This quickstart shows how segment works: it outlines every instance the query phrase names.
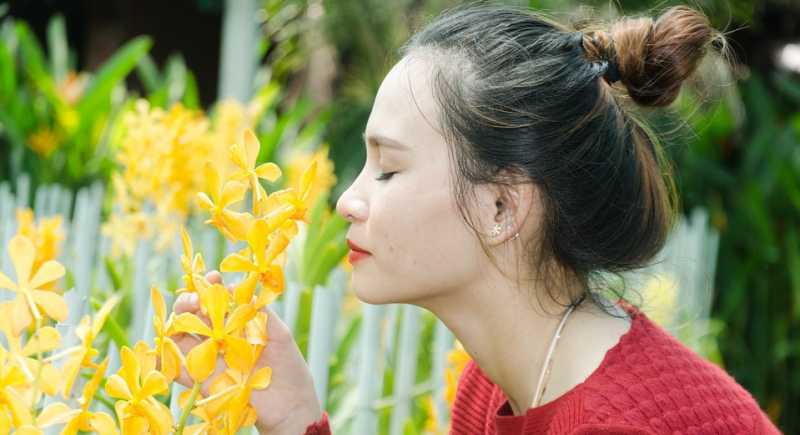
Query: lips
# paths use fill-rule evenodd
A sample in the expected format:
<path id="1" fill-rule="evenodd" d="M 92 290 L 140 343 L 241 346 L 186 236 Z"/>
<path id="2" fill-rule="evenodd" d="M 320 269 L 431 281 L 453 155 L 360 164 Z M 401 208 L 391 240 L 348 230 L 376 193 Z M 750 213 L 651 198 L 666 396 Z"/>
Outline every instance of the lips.
<path id="1" fill-rule="evenodd" d="M 362 249 L 357 245 L 349 239 L 346 239 L 347 245 L 351 250 L 348 256 L 348 261 L 352 264 L 362 261 L 370 257 L 371 253 Z"/>

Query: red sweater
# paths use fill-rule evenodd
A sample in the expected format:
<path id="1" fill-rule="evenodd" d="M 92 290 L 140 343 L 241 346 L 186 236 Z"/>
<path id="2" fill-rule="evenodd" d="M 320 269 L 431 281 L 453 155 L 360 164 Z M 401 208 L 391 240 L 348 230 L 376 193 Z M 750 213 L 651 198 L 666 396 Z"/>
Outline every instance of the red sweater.
<path id="1" fill-rule="evenodd" d="M 475 363 L 470 361 L 461 376 L 452 413 L 451 435 L 475 435 L 479 434 L 506 435 L 579 435 L 732 434 L 743 435 L 780 434 L 751 396 L 720 368 L 702 359 L 642 314 L 635 314 L 630 331 L 606 355 L 599 368 L 583 382 L 556 400 L 528 410 L 524 415 L 514 416 L 502 391 L 494 385 Z M 306 435 L 330 435 L 326 414 L 321 422 L 310 427 Z"/>

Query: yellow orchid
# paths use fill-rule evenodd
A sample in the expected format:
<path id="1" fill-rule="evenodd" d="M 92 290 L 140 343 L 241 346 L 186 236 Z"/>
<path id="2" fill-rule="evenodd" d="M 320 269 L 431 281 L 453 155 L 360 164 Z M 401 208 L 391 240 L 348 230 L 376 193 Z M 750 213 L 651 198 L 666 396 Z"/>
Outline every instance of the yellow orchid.
<path id="1" fill-rule="evenodd" d="M 35 226 L 35 219 L 33 211 L 29 208 L 15 210 L 15 213 L 18 224 L 18 234 L 28 237 L 34 244 L 36 251 L 35 260 L 32 269 L 32 273 L 35 273 L 42 264 L 49 260 L 56 260 L 60 252 L 60 246 L 66 236 L 61 229 L 62 219 L 60 215 L 56 215 L 48 218 L 41 218 L 39 224 Z"/>
<path id="2" fill-rule="evenodd" d="M 82 395 L 76 400 L 82 409 L 70 419 L 66 426 L 62 431 L 60 435 L 75 435 L 80 431 L 91 431 L 99 433 L 102 435 L 116 435 L 118 432 L 115 424 L 110 415 L 101 412 L 95 413 L 88 411 L 96 391 L 104 377 L 109 358 L 105 358 L 89 382 L 84 386 Z"/>
<path id="3" fill-rule="evenodd" d="M 42 158 L 47 158 L 59 145 L 62 140 L 61 135 L 55 130 L 47 126 L 41 126 L 37 131 L 29 135 L 27 139 L 26 144 L 28 147 Z"/>
<path id="4" fill-rule="evenodd" d="M 18 428 L 24 425 L 28 425 L 32 424 L 32 419 L 30 410 L 17 390 L 17 388 L 27 386 L 28 382 L 23 371 L 14 361 L 10 360 L 10 354 L 3 350 L 0 350 L 0 434 L 7 434 L 11 432 L 11 427 Z"/>
<path id="5" fill-rule="evenodd" d="M 469 361 L 470 357 L 460 342 L 456 339 L 454 349 L 449 352 L 447 357 L 450 364 L 446 369 L 446 381 L 447 387 L 445 393 L 445 397 L 448 403 L 452 406 L 454 402 L 457 384 L 463 370 Z"/>
<path id="6" fill-rule="evenodd" d="M 274 263 L 279 255 L 284 252 L 289 243 L 289 239 L 279 232 L 271 237 L 271 233 L 276 230 L 270 227 L 265 219 L 257 219 L 253 224 L 247 234 L 247 240 L 253 253 L 254 260 L 251 260 L 240 254 L 230 254 L 220 265 L 220 270 L 224 272 L 254 272 L 258 274 L 263 290 L 267 290 L 277 294 L 283 293 L 284 287 L 284 278 L 282 265 Z"/>
<path id="7" fill-rule="evenodd" d="M 228 239 L 235 243 L 237 239 L 241 240 L 245 239 L 247 231 L 252 221 L 252 217 L 248 214 L 231 211 L 226 209 L 229 205 L 241 201 L 244 197 L 247 188 L 237 181 L 231 180 L 222 185 L 219 171 L 212 161 L 206 160 L 205 173 L 207 181 L 213 200 L 201 191 L 197 196 L 200 207 L 212 213 L 211 218 L 204 223 L 216 226 Z"/>
<path id="8" fill-rule="evenodd" d="M 255 346 L 261 346 L 261 349 L 254 347 L 254 354 L 256 354 L 254 358 L 257 359 L 260 354 L 260 350 L 267 345 L 268 338 L 266 332 L 266 325 L 268 318 L 267 313 L 259 311 L 254 318 L 245 324 L 245 337 L 249 343 Z"/>
<path id="9" fill-rule="evenodd" d="M 151 287 L 151 298 L 156 314 L 154 321 L 154 328 L 156 333 L 154 353 L 159 356 L 161 365 L 161 372 L 164 376 L 167 383 L 171 383 L 180 373 L 182 364 L 182 355 L 177 345 L 170 337 L 175 334 L 174 327 L 175 313 L 171 313 L 169 319 L 166 318 L 166 305 L 160 291 L 154 286 Z"/>
<path id="10" fill-rule="evenodd" d="M 186 435 L 221 435 L 224 433 L 223 428 L 224 421 L 219 418 L 219 412 L 222 407 L 218 407 L 215 412 L 210 411 L 208 406 L 204 405 L 195 405 L 190 413 L 201 419 L 201 423 L 186 426 L 182 432 Z M 189 389 L 179 395 L 178 403 L 181 408 L 185 406 L 191 393 Z M 203 398 L 201 394 L 197 394 L 197 400 L 201 402 Z"/>
<path id="11" fill-rule="evenodd" d="M 313 185 L 310 189 L 309 197 L 306 202 L 308 204 L 315 204 L 317 200 L 323 193 L 328 192 L 336 185 L 337 181 L 334 164 L 329 158 L 329 149 L 327 145 L 321 145 L 312 155 L 306 152 L 298 151 L 292 153 L 287 164 L 285 174 L 286 172 L 285 186 L 292 186 L 300 185 L 300 179 L 304 171 L 308 168 L 312 161 L 317 161 L 317 166 Z"/>
<path id="12" fill-rule="evenodd" d="M 34 422 L 21 426 L 16 432 L 17 435 L 39 435 L 43 434 L 43 430 L 55 425 L 63 423 L 81 411 L 71 409 L 65 403 L 56 402 L 47 407 L 36 417 Z"/>
<path id="13" fill-rule="evenodd" d="M 265 200 L 267 204 L 265 205 L 264 209 L 271 210 L 275 208 L 275 203 L 291 207 L 294 211 L 290 218 L 297 221 L 302 221 L 311 224 L 310 220 L 306 216 L 307 206 L 306 204 L 311 194 L 311 190 L 315 177 L 317 165 L 316 161 L 312 161 L 309 166 L 300 178 L 297 192 L 292 188 L 285 189 L 274 193 Z"/>
<path id="14" fill-rule="evenodd" d="M 217 355 L 223 355 L 228 366 L 241 370 L 246 364 L 251 352 L 250 344 L 240 335 L 246 323 L 256 315 L 256 309 L 250 304 L 239 305 L 226 319 L 231 301 L 231 296 L 221 284 L 213 284 L 206 292 L 204 303 L 212 325 L 210 329 L 197 315 L 189 313 L 182 314 L 176 318 L 174 326 L 176 331 L 198 334 L 209 338 L 191 350 L 186 357 L 186 367 L 191 377 L 197 382 L 203 381 L 215 371 Z"/>
<path id="15" fill-rule="evenodd" d="M 263 179 L 269 182 L 273 182 L 281 176 L 281 172 L 277 165 L 273 163 L 264 163 L 256 168 L 255 166 L 260 149 L 260 144 L 256 136 L 249 128 L 243 131 L 243 147 L 237 144 L 231 145 L 231 157 L 233 162 L 240 170 L 231 175 L 231 179 L 241 182 L 252 189 L 253 193 L 253 216 L 261 216 L 261 203 L 266 196 L 266 192 L 258 179 Z"/>
<path id="16" fill-rule="evenodd" d="M 34 318 L 38 320 L 42 317 L 39 308 L 48 316 L 60 322 L 64 321 L 68 314 L 68 306 L 65 300 L 59 295 L 49 291 L 41 290 L 41 287 L 64 276 L 65 270 L 61 264 L 54 260 L 43 263 L 31 278 L 31 274 L 35 259 L 35 246 L 27 237 L 18 235 L 11 240 L 8 246 L 9 252 L 16 271 L 18 284 L 16 284 L 0 271 L 0 289 L 8 289 L 18 293 L 13 301 L 13 308 L 11 314 L 12 331 L 14 336 L 18 336 L 32 323 Z"/>
<path id="17" fill-rule="evenodd" d="M 54 327 L 44 326 L 22 346 L 22 336 L 13 336 L 10 315 L 12 308 L 12 302 L 6 301 L 0 304 L 0 329 L 5 336 L 8 343 L 9 358 L 14 358 L 18 363 L 23 362 L 31 374 L 41 371 L 38 387 L 44 393 L 51 396 L 55 395 L 58 389 L 58 371 L 50 364 L 38 360 L 30 357 L 41 352 L 48 352 L 61 346 L 61 337 Z"/>
<path id="18" fill-rule="evenodd" d="M 169 435 L 172 427 L 172 416 L 168 408 L 151 396 L 168 393 L 169 385 L 162 374 L 155 370 L 156 363 L 155 358 L 146 344 L 140 341 L 136 345 L 134 351 L 126 346 L 121 349 L 121 356 L 122 366 L 116 374 L 109 377 L 105 386 L 106 393 L 111 397 L 122 399 L 116 402 L 115 409 L 122 428 L 122 434 L 136 434 L 149 433 L 159 435 Z"/>
<path id="19" fill-rule="evenodd" d="M 205 290 L 211 285 L 203 275 L 206 271 L 205 264 L 200 253 L 193 256 L 193 247 L 191 239 L 183 226 L 181 226 L 181 237 L 184 253 L 181 257 L 181 265 L 183 270 L 186 275 L 181 279 L 186 283 L 186 287 L 176 291 L 176 294 L 185 293 L 197 293 L 198 299 L 202 302 Z"/>
<path id="20" fill-rule="evenodd" d="M 92 347 L 94 340 L 100 332 L 104 323 L 115 303 L 117 299 L 112 297 L 99 309 L 92 321 L 88 315 L 83 317 L 76 329 L 76 333 L 80 338 L 83 344 L 68 351 L 72 353 L 64 364 L 61 371 L 62 389 L 61 391 L 64 398 L 68 398 L 70 393 L 75 379 L 79 374 L 81 367 L 91 368 L 96 370 L 100 368 L 90 360 L 100 352 Z"/>
<path id="21" fill-rule="evenodd" d="M 255 362 L 251 360 L 250 370 L 242 371 L 228 369 L 213 381 L 213 390 L 231 391 L 223 402 L 227 412 L 225 416 L 225 427 L 230 429 L 230 433 L 234 433 L 242 427 L 254 424 L 257 415 L 253 407 L 249 403 L 250 396 L 253 389 L 263 389 L 268 387 L 271 382 L 272 370 L 268 367 L 263 367 L 251 375 L 253 366 Z"/>

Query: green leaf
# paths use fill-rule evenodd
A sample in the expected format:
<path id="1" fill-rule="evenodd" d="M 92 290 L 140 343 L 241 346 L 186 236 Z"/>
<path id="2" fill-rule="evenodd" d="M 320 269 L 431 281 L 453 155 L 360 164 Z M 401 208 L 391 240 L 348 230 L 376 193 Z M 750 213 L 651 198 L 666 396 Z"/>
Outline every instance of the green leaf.
<path id="1" fill-rule="evenodd" d="M 790 228 L 785 236 L 785 245 L 787 260 L 787 267 L 789 274 L 793 305 L 793 318 L 796 319 L 800 318 L 800 238 L 795 228 Z"/>
<path id="2" fill-rule="evenodd" d="M 107 271 L 112 283 L 114 289 L 120 289 L 123 284 L 121 275 L 117 269 L 117 264 L 109 257 L 105 255 L 104 261 Z"/>
<path id="3" fill-rule="evenodd" d="M 91 118 L 94 111 L 105 103 L 109 103 L 111 94 L 114 88 L 124 80 L 137 64 L 142 57 L 147 53 L 152 45 L 152 41 L 149 37 L 141 36 L 130 41 L 120 48 L 98 71 L 93 81 L 77 105 L 77 109 L 82 118 L 87 117 Z"/>
<path id="4" fill-rule="evenodd" d="M 162 80 L 158 67 L 152 57 L 148 54 L 144 54 L 139 60 L 136 66 L 136 72 L 145 91 L 148 94 L 158 91 L 156 90 L 161 86 Z"/>
<path id="5" fill-rule="evenodd" d="M 123 328 L 119 324 L 113 315 L 109 315 L 103 325 L 102 330 L 108 332 L 110 337 L 116 344 L 120 350 L 123 346 L 131 347 Z M 102 306 L 102 302 L 92 297 L 91 303 L 95 310 L 99 310 Z"/>
<path id="6" fill-rule="evenodd" d="M 188 109 L 200 109 L 200 100 L 198 87 L 195 76 L 191 71 L 187 69 L 185 85 L 185 89 L 183 97 L 183 102 L 184 106 Z"/>
<path id="7" fill-rule="evenodd" d="M 0 41 L 0 102 L 4 105 L 10 104 L 10 102 L 15 102 L 16 98 L 16 73 L 14 68 L 15 62 L 4 41 Z"/>
<path id="8" fill-rule="evenodd" d="M 21 64 L 19 69 L 26 71 L 38 90 L 45 96 L 50 104 L 55 107 L 59 107 L 63 105 L 55 84 L 48 71 L 42 49 L 34 34 L 28 25 L 19 21 L 16 25 L 17 34 L 19 38 Z"/>
<path id="9" fill-rule="evenodd" d="M 47 40 L 50 59 L 50 73 L 56 83 L 63 83 L 67 77 L 69 68 L 68 63 L 69 51 L 67 43 L 67 34 L 65 21 L 63 16 L 59 13 L 52 17 L 47 27 Z"/>

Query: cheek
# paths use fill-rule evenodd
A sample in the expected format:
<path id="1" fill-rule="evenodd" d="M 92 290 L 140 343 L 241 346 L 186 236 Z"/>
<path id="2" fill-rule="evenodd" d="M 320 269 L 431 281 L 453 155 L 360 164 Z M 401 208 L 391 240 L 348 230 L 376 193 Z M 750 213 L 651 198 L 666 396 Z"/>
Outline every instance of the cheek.
<path id="1" fill-rule="evenodd" d="M 422 265 L 442 262 L 467 242 L 467 238 L 472 238 L 453 202 L 452 194 L 444 187 L 433 188 L 426 186 L 420 189 L 414 189 L 414 193 L 400 189 L 385 196 L 380 207 L 373 207 L 370 219 L 374 237 L 382 242 L 382 250 L 389 254 L 394 265 Z"/>

